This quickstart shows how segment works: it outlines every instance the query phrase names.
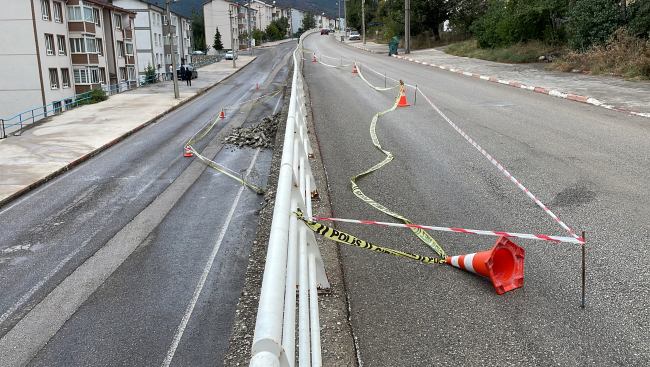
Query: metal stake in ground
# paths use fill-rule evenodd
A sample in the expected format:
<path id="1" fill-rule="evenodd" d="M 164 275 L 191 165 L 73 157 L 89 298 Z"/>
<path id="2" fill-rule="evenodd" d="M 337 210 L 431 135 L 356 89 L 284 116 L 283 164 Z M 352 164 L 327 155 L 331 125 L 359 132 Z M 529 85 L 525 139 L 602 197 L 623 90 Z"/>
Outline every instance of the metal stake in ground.
<path id="1" fill-rule="evenodd" d="M 585 242 L 583 242 L 582 245 L 582 302 L 581 306 L 584 310 L 585 306 Z M 585 238 L 585 233 L 583 230 L 582 235 L 583 241 Z"/>
<path id="2" fill-rule="evenodd" d="M 416 104 L 417 100 L 417 94 L 418 88 L 416 84 L 414 94 L 415 94 L 414 99 L 414 105 Z"/>

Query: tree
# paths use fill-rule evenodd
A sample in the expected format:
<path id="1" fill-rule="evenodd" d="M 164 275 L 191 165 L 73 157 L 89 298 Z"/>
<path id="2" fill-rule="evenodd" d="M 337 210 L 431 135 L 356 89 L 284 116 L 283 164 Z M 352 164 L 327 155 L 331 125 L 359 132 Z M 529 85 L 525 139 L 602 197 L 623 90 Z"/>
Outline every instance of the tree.
<path id="1" fill-rule="evenodd" d="M 267 27 L 265 31 L 265 32 L 268 38 L 269 39 L 273 41 L 279 39 L 283 37 L 283 35 L 273 23 L 269 24 Z"/>
<path id="2" fill-rule="evenodd" d="M 647 39 L 650 38 L 650 1 L 636 0 L 628 5 L 628 29 L 631 34 L 635 36 Z"/>
<path id="3" fill-rule="evenodd" d="M 310 29 L 316 28 L 316 20 L 312 12 L 307 12 L 304 16 L 302 20 L 301 27 L 304 31 L 306 31 Z"/>
<path id="4" fill-rule="evenodd" d="M 262 43 L 262 39 L 264 35 L 264 33 L 259 29 L 255 27 L 252 32 L 253 36 L 253 37 L 256 41 L 256 45 L 261 45 Z"/>
<path id="5" fill-rule="evenodd" d="M 450 11 L 449 4 L 446 0 L 414 0 L 411 4 L 411 33 L 418 34 L 425 32 L 433 32 L 435 39 L 440 39 L 439 27 L 448 17 Z"/>
<path id="6" fill-rule="evenodd" d="M 192 31 L 194 42 L 194 49 L 207 51 L 206 45 L 205 34 L 204 21 L 203 10 L 197 13 L 193 6 L 191 20 L 192 18 Z"/>
<path id="7" fill-rule="evenodd" d="M 217 26 L 217 28 L 214 37 L 214 39 L 213 48 L 218 51 L 219 51 L 223 50 L 223 46 L 221 38 L 221 35 L 219 30 Z"/>
<path id="8" fill-rule="evenodd" d="M 450 24 L 451 29 L 468 32 L 472 24 L 486 14 L 488 7 L 488 0 L 454 0 L 451 4 L 449 16 Z"/>
<path id="9" fill-rule="evenodd" d="M 272 22 L 280 32 L 283 35 L 282 38 L 287 34 L 287 30 L 289 27 L 289 23 L 287 19 L 288 18 L 282 17 L 273 21 Z"/>
<path id="10" fill-rule="evenodd" d="M 157 82 L 156 73 L 156 71 L 149 61 L 145 70 L 145 82 L 142 84 L 152 84 L 156 82 Z"/>
<path id="11" fill-rule="evenodd" d="M 579 0 L 569 12 L 572 37 L 569 42 L 570 47 L 575 50 L 585 51 L 592 46 L 597 45 L 604 45 L 607 41 L 621 24 L 621 18 L 620 9 L 617 3 L 612 0 Z"/>

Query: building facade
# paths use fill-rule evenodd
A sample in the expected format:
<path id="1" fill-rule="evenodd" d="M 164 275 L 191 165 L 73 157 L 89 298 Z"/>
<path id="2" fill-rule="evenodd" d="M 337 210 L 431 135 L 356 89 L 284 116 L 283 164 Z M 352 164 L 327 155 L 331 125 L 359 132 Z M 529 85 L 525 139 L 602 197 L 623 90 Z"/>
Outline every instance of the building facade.
<path id="1" fill-rule="evenodd" d="M 0 58 L 3 66 L 0 71 L 3 82 L 0 88 L 0 118 L 8 119 L 21 112 L 54 103 L 54 114 L 77 94 L 99 88 L 107 84 L 113 84 L 135 78 L 138 65 L 135 49 L 136 40 L 133 32 L 135 13 L 98 0 L 22 0 L 7 2 L 0 17 Z"/>
<path id="2" fill-rule="evenodd" d="M 171 30 L 170 24 L 167 20 L 167 13 L 165 8 L 152 4 L 144 0 L 113 0 L 114 4 L 135 13 L 134 31 L 138 40 L 137 51 L 139 68 L 138 72 L 140 76 L 145 75 L 146 68 L 151 65 L 158 75 L 165 75 L 172 64 L 172 53 L 176 59 L 177 65 L 188 64 L 192 62 L 192 38 L 191 19 L 176 13 L 172 13 Z M 170 43 L 174 42 L 173 53 Z"/>
<path id="3" fill-rule="evenodd" d="M 244 50 L 248 49 L 248 41 L 254 28 L 258 28 L 258 22 L 260 17 L 255 3 L 250 3 L 250 10 L 247 4 L 240 4 L 236 2 L 227 0 L 210 0 L 203 4 L 205 35 L 207 44 L 212 45 L 217 28 L 219 29 L 224 49 Z M 208 54 L 215 54 L 217 53 L 212 47 Z"/>

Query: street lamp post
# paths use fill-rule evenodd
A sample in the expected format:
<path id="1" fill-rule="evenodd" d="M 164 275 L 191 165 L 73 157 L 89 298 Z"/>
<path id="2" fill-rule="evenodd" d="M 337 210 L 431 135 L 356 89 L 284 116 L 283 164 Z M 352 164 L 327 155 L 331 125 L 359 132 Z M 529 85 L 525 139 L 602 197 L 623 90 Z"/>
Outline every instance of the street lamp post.
<path id="1" fill-rule="evenodd" d="M 171 12 L 170 7 L 170 0 L 166 0 L 166 9 L 168 21 L 168 35 L 170 43 L 170 53 L 172 61 L 172 75 L 174 87 L 174 94 L 176 99 L 180 98 L 179 91 L 176 68 L 177 68 L 176 60 L 174 52 L 174 44 L 171 30 L 172 24 Z"/>
<path id="2" fill-rule="evenodd" d="M 233 20 L 232 12 L 230 9 L 229 11 L 230 28 L 231 42 L 232 57 L 233 63 L 233 68 L 236 68 L 235 57 L 236 59 L 235 47 L 234 49 L 235 42 L 233 34 L 232 18 Z"/>

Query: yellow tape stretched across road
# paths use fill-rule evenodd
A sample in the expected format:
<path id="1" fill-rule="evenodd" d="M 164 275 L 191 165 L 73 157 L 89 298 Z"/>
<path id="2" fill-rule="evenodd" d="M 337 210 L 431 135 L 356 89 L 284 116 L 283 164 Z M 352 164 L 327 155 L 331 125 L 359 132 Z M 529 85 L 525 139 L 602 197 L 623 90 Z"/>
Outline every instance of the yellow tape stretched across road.
<path id="1" fill-rule="evenodd" d="M 362 248 L 366 248 L 375 251 L 412 259 L 429 263 L 446 263 L 443 259 L 432 258 L 420 255 L 413 254 L 397 250 L 375 246 L 368 242 L 346 233 L 334 229 L 319 223 L 308 221 L 303 217 L 303 213 L 299 210 L 293 214 L 295 214 L 299 220 L 303 221 L 309 228 L 315 232 L 332 240 L 343 243 Z"/>
<path id="2" fill-rule="evenodd" d="M 363 201 L 388 215 L 401 220 L 407 224 L 414 224 L 403 216 L 389 209 L 365 195 L 356 183 L 356 179 L 375 171 L 392 161 L 393 157 L 392 153 L 383 149 L 380 144 L 376 135 L 376 125 L 378 117 L 382 115 L 395 110 L 402 94 L 403 84 L 404 83 L 400 82 L 401 88 L 393 106 L 387 110 L 379 112 L 373 117 L 370 127 L 370 132 L 373 143 L 386 157 L 383 161 L 377 164 L 365 171 L 357 175 L 350 178 L 352 186 L 353 193 Z M 442 259 L 446 258 L 445 252 L 429 234 L 420 228 L 410 228 L 421 240 L 435 251 Z"/>
<path id="3" fill-rule="evenodd" d="M 193 144 L 200 140 L 208 134 L 216 124 L 219 119 L 222 112 L 226 110 L 236 110 L 253 107 L 269 100 L 279 94 L 281 90 L 264 95 L 263 95 L 255 99 L 243 102 L 242 103 L 259 100 L 259 101 L 248 105 L 223 107 L 217 116 L 210 125 L 200 136 L 195 139 L 196 134 L 186 143 L 185 147 L 187 147 L 200 159 L 213 168 L 240 182 L 244 185 L 254 190 L 259 194 L 264 194 L 265 192 L 261 187 L 250 184 L 241 177 L 237 176 L 234 171 L 228 172 L 227 168 L 221 166 L 217 163 L 199 154 L 192 145 Z"/>
<path id="4" fill-rule="evenodd" d="M 374 86 L 364 78 L 361 72 L 361 68 L 357 66 L 357 72 L 360 78 L 373 89 L 381 91 L 394 89 L 395 88 L 403 86 L 400 84 L 398 84 L 392 87 L 383 87 L 385 88 L 380 87 L 376 87 Z M 356 61 L 355 64 L 356 66 Z"/>
<path id="5" fill-rule="evenodd" d="M 323 65 L 328 67 L 337 68 L 341 68 L 350 66 L 354 64 L 354 63 L 347 64 L 343 65 L 333 65 L 327 64 L 317 59 L 318 62 Z M 299 48 L 301 51 L 309 53 L 309 54 L 313 54 L 316 59 L 316 55 L 315 53 L 308 50 L 306 50 L 299 46 Z"/>

